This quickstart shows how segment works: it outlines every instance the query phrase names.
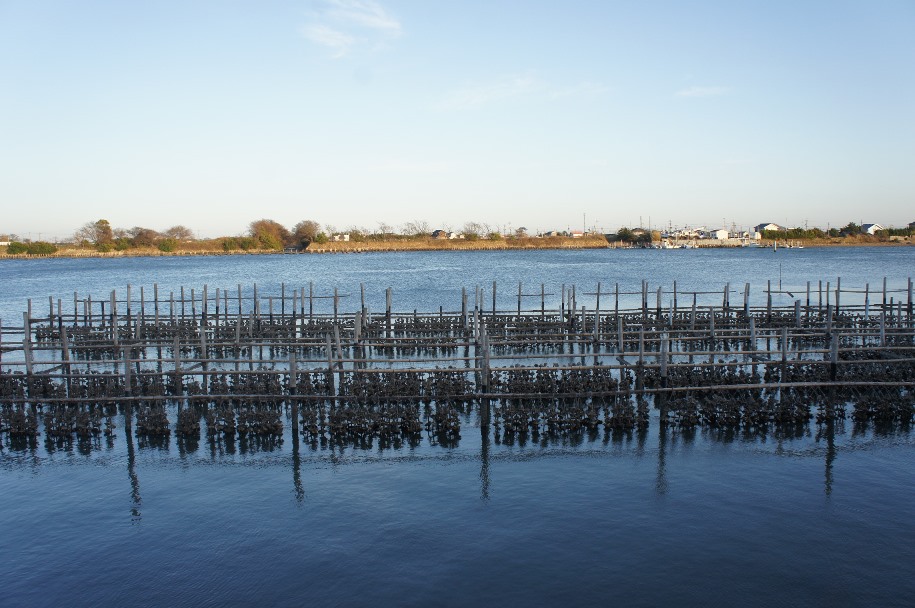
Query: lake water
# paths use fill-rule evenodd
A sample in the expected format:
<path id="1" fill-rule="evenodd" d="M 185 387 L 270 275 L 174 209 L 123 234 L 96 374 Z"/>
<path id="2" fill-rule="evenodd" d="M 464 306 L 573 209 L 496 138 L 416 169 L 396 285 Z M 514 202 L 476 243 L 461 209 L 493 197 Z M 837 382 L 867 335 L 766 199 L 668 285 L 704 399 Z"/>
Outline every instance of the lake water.
<path id="1" fill-rule="evenodd" d="M 152 447 L 123 432 L 92 445 L 16 444 L 5 438 L 0 455 L 0 576 L 4 606 L 95 605 L 486 605 L 853 605 L 908 606 L 915 595 L 915 436 L 908 428 L 813 424 L 797 432 L 745 435 L 706 430 L 660 432 L 654 419 L 647 432 L 508 445 L 482 435 L 473 417 L 466 417 L 457 447 L 422 444 L 394 449 L 328 449 L 294 440 L 288 429 L 281 445 L 170 442 Z M 543 282 L 555 308 L 563 282 L 590 293 L 597 284 L 638 292 L 642 278 L 668 291 L 676 279 L 681 290 L 711 291 L 751 282 L 753 298 L 762 298 L 768 280 L 788 291 L 804 292 L 807 282 L 842 280 L 843 288 L 881 288 L 884 275 L 891 290 L 904 288 L 915 267 L 915 247 L 783 250 L 453 252 L 319 256 L 304 255 L 0 261 L 0 318 L 5 326 L 20 324 L 27 298 L 46 308 L 48 295 L 72 302 L 73 292 L 105 299 L 112 289 L 177 291 L 180 286 L 235 289 L 237 283 L 273 294 L 314 283 L 316 293 L 345 292 L 343 310 L 355 310 L 362 282 L 370 308 L 382 310 L 385 287 L 393 287 L 395 310 L 459 309 L 461 288 L 497 284 L 498 307 L 515 308 L 518 281 L 532 294 Z"/>

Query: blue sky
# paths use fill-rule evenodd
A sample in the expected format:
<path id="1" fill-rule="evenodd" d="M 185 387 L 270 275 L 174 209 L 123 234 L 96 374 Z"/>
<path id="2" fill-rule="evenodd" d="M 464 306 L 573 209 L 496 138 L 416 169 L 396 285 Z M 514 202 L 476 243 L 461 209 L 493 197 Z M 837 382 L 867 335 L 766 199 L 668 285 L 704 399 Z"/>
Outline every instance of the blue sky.
<path id="1" fill-rule="evenodd" d="M 915 3 L 908 1 L 612 2 L 337 0 L 244 2 L 183 0 L 174 2 L 0 0 L 0 231 L 45 238 L 67 236 L 87 221 L 106 217 L 115 227 L 188 225 L 202 236 L 241 234 L 252 220 L 267 217 L 289 226 L 308 218 L 340 228 L 421 221 L 458 230 L 467 221 L 543 230 L 592 226 L 609 230 L 638 224 L 747 225 L 768 221 L 798 225 L 843 225 L 849 221 L 903 225 L 915 219 Z"/>

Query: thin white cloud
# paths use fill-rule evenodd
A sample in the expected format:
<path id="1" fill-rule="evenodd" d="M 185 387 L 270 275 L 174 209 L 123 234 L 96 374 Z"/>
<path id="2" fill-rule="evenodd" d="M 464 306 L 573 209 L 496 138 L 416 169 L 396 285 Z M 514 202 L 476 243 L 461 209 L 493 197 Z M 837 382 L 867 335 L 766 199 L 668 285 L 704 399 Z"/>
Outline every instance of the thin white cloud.
<path id="1" fill-rule="evenodd" d="M 593 97 L 606 91 L 607 87 L 595 83 L 587 82 L 572 86 L 564 87 L 553 86 L 531 73 L 524 73 L 504 77 L 491 82 L 471 84 L 447 93 L 437 107 L 442 110 L 461 110 L 474 109 L 497 102 L 515 98 L 536 97 L 543 99 L 554 100 L 577 97 L 582 98 Z"/>
<path id="2" fill-rule="evenodd" d="M 333 51 L 333 57 L 341 57 L 347 54 L 356 41 L 354 37 L 334 29 L 325 25 L 317 24 L 302 27 L 302 34 L 309 40 L 315 44 L 329 48 Z"/>
<path id="3" fill-rule="evenodd" d="M 387 13 L 381 5 L 371 0 L 330 0 L 330 7 L 326 12 L 326 16 L 330 19 L 352 24 L 371 29 L 382 30 L 399 35 L 401 31 L 401 25 L 399 21 Z"/>
<path id="4" fill-rule="evenodd" d="M 331 49 L 333 58 L 341 58 L 357 48 L 379 49 L 383 47 L 387 41 L 399 37 L 403 31 L 399 21 L 388 13 L 379 3 L 372 0 L 322 0 L 317 10 L 313 12 L 310 22 L 300 29 L 305 38 L 315 44 Z"/>
<path id="5" fill-rule="evenodd" d="M 679 90 L 675 94 L 676 97 L 707 97 L 724 95 L 730 92 L 730 88 L 722 86 L 693 86 Z"/>
<path id="6" fill-rule="evenodd" d="M 439 105 L 440 109 L 452 110 L 477 108 L 496 101 L 527 95 L 543 89 L 545 85 L 530 75 L 513 75 L 490 83 L 469 85 L 450 92 Z"/>

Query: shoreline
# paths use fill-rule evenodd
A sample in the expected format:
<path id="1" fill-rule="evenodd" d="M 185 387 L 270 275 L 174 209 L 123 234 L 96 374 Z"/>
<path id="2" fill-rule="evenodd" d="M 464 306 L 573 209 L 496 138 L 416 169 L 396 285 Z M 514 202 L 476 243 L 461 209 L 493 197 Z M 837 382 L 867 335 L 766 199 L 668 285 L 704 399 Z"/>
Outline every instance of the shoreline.
<path id="1" fill-rule="evenodd" d="M 256 255 L 301 255 L 422 252 L 443 251 L 516 251 L 549 250 L 622 249 L 628 250 L 641 248 L 608 241 L 601 236 L 583 238 L 555 237 L 518 239 L 494 241 L 482 240 L 478 241 L 414 240 L 312 243 L 304 249 L 295 251 L 265 250 L 185 250 L 165 252 L 153 248 L 105 252 L 100 252 L 87 249 L 62 249 L 56 253 L 32 255 L 0 253 L 0 260 L 15 260 L 59 258 L 64 259 L 98 258 L 172 257 Z M 836 238 L 805 241 L 791 241 L 804 248 L 871 247 L 905 247 L 915 245 L 915 240 L 911 238 L 891 241 L 864 240 L 857 238 Z M 747 248 L 732 244 L 714 244 L 697 241 L 695 249 L 742 249 Z M 753 249 L 771 249 L 774 245 L 772 240 L 763 240 Z M 798 248 L 781 246 L 778 248 Z"/>

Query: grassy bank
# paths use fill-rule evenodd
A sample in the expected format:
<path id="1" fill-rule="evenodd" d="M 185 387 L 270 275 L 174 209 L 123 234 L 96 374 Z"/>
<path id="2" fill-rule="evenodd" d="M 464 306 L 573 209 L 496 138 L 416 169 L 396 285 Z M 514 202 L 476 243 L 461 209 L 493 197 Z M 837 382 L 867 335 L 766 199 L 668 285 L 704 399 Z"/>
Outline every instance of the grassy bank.
<path id="1" fill-rule="evenodd" d="M 543 238 L 515 238 L 492 240 L 398 239 L 378 241 L 312 243 L 303 253 L 345 253 L 399 251 L 491 250 L 528 249 L 580 249 L 603 248 L 609 246 L 604 236 L 590 236 L 583 238 L 551 237 Z M 180 246 L 173 251 L 165 252 L 155 247 L 133 248 L 117 251 L 101 252 L 91 248 L 73 247 L 61 247 L 56 253 L 43 255 L 7 254 L 5 247 L 0 248 L 0 258 L 8 259 L 57 258 L 101 258 L 235 255 L 242 254 L 261 255 L 282 253 L 277 250 L 251 249 L 225 249 L 221 247 L 203 247 L 197 242 L 185 247 Z"/>
<path id="2" fill-rule="evenodd" d="M 378 241 L 311 243 L 305 251 L 309 253 L 345 253 L 399 251 L 436 251 L 469 250 L 566 249 L 588 249 L 608 247 L 608 241 L 602 236 L 597 235 L 580 238 L 560 237 L 535 238 L 531 237 L 492 240 L 486 239 L 473 240 L 457 239 L 405 239 Z"/>

